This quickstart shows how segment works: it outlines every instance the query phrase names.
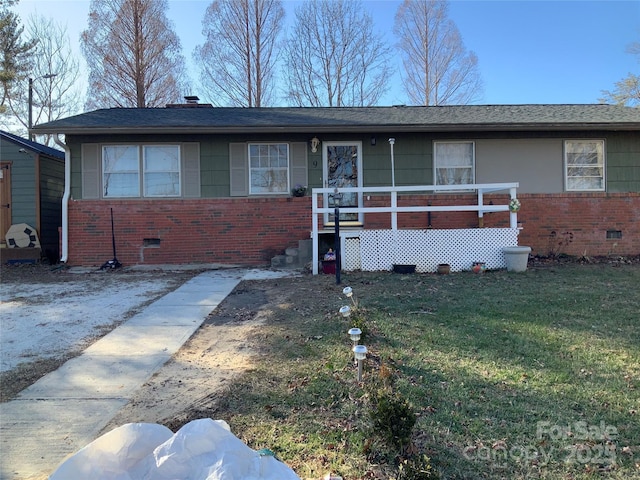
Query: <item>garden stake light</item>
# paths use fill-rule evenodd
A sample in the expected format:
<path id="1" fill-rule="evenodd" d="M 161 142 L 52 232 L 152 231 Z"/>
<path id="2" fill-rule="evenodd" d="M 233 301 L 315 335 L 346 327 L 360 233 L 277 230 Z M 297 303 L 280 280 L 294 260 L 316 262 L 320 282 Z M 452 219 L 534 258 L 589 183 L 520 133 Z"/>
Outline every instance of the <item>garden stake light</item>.
<path id="1" fill-rule="evenodd" d="M 360 329 L 356 327 L 349 329 L 348 334 L 349 334 L 351 339 L 354 343 L 354 348 L 357 344 L 358 340 L 359 340 L 362 333 Z"/>
<path id="2" fill-rule="evenodd" d="M 356 327 L 352 327 L 348 332 L 352 341 L 353 341 L 353 346 L 354 350 L 357 345 L 362 333 L 360 329 Z M 357 360 L 358 359 L 354 358 L 354 362 L 357 366 Z M 354 352 L 355 354 L 355 349 Z"/>
<path id="3" fill-rule="evenodd" d="M 361 382 L 362 380 L 363 361 L 366 357 L 367 350 L 366 346 L 362 345 L 357 345 L 353 347 L 353 351 L 358 365 L 358 369 L 357 378 L 358 382 Z"/>
<path id="4" fill-rule="evenodd" d="M 348 286 L 343 288 L 343 293 L 346 297 L 350 299 L 354 307 L 357 308 L 357 301 L 354 295 L 353 296 L 353 291 L 352 287 Z"/>

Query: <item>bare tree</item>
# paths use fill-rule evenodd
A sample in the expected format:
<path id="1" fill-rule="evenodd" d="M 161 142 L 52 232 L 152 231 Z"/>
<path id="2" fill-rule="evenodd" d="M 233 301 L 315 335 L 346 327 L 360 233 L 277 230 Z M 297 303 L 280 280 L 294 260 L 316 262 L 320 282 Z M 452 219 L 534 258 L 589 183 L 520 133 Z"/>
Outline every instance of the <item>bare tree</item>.
<path id="1" fill-rule="evenodd" d="M 293 31 L 288 40 L 285 63 L 288 88 L 287 96 L 292 103 L 298 106 L 374 106 L 386 91 L 390 74 L 389 60 L 390 50 L 381 37 L 374 32 L 372 19 L 359 0 L 309 0 L 296 8 Z"/>
<path id="2" fill-rule="evenodd" d="M 478 61 L 475 54 L 466 50 L 458 29 L 448 17 L 448 0 L 405 0 L 398 9 L 395 19 L 394 32 L 399 37 L 399 46 L 402 53 L 404 72 L 403 76 L 404 86 L 411 103 L 417 105 L 471 104 L 482 92 L 482 84 L 478 68 Z"/>
<path id="3" fill-rule="evenodd" d="M 640 107 L 640 76 L 636 74 L 630 73 L 625 78 L 615 83 L 615 87 L 613 91 L 606 90 L 602 91 L 604 97 L 598 100 L 602 103 L 611 103 L 621 105 Z M 636 56 L 640 64 L 640 42 L 634 42 L 627 47 L 626 52 Z"/>
<path id="4" fill-rule="evenodd" d="M 13 96 L 9 98 L 10 108 L 16 120 L 26 129 L 28 126 L 29 110 L 31 106 L 33 125 L 54 120 L 80 112 L 82 105 L 82 93 L 78 83 L 80 72 L 79 62 L 72 52 L 66 27 L 55 23 L 52 19 L 41 16 L 31 16 L 27 23 L 27 35 L 36 46 L 34 51 L 32 65 L 30 72 L 32 101 L 30 106 L 28 98 L 29 93 L 27 88 L 18 89 Z M 42 143 L 52 145 L 50 135 L 37 139 Z"/>
<path id="5" fill-rule="evenodd" d="M 181 43 L 165 13 L 168 7 L 167 0 L 91 0 L 88 28 L 81 34 L 81 45 L 90 70 L 87 108 L 122 107 L 156 107 L 179 101 L 186 90 L 186 78 L 184 58 L 181 53 Z"/>
<path id="6" fill-rule="evenodd" d="M 282 30 L 285 12 L 281 0 L 215 0 L 208 7 L 202 22 L 203 28 L 202 32 L 206 39 L 204 44 L 195 48 L 194 58 L 201 68 L 200 77 L 207 96 L 214 104 L 250 107 L 269 106 L 274 100 L 274 72 L 277 60 L 278 46 L 278 38 Z"/>

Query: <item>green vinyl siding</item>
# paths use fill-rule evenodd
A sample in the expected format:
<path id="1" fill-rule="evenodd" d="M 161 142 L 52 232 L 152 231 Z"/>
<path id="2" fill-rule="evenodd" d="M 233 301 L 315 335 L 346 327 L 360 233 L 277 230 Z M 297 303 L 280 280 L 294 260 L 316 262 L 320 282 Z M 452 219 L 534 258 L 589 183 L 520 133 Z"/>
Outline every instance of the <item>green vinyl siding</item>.
<path id="1" fill-rule="evenodd" d="M 62 207 L 61 202 L 64 191 L 64 161 L 41 156 L 40 167 L 40 240 L 43 250 L 58 254 L 59 235 L 58 228 L 61 227 L 62 213 Z"/>
<path id="2" fill-rule="evenodd" d="M 72 199 L 84 199 L 82 189 L 82 173 L 81 162 L 82 158 L 81 151 L 81 144 L 76 144 L 68 143 L 71 153 L 71 183 L 70 194 Z"/>
<path id="3" fill-rule="evenodd" d="M 612 132 L 607 135 L 606 140 L 606 177 L 607 191 L 612 192 L 640 192 L 640 136 L 635 132 Z"/>
<path id="4" fill-rule="evenodd" d="M 229 179 L 230 172 L 229 167 L 229 144 L 221 141 L 203 141 L 200 146 L 201 158 L 201 194 L 203 198 L 222 198 L 230 196 Z"/>
<path id="5" fill-rule="evenodd" d="M 25 223 L 37 229 L 36 223 L 37 219 L 36 190 L 38 183 L 35 176 L 36 172 L 36 153 L 22 153 L 18 151 L 18 147 L 11 146 L 16 152 L 6 151 L 2 151 L 3 158 L 14 158 L 11 168 L 11 189 L 12 199 L 11 203 L 12 223 Z"/>
<path id="6" fill-rule="evenodd" d="M 521 142 L 523 147 L 538 149 L 536 145 L 556 142 L 561 146 L 565 139 L 597 138 L 605 140 L 606 192 L 640 192 L 640 135 L 636 132 L 616 131 L 572 131 L 562 132 L 468 132 L 414 133 L 390 132 L 344 133 L 310 132 L 306 134 L 267 133 L 253 134 L 180 135 L 75 136 L 68 139 L 72 154 L 72 177 L 71 194 L 75 199 L 83 198 L 80 149 L 83 143 L 159 143 L 199 143 L 200 166 L 199 177 L 201 198 L 227 198 L 231 196 L 230 144 L 241 144 L 266 142 L 297 143 L 306 151 L 307 183 L 309 189 L 323 187 L 322 147 L 315 153 L 310 151 L 309 140 L 316 135 L 322 142 L 339 141 L 362 141 L 362 177 L 364 186 L 386 186 L 391 184 L 391 148 L 388 140 L 395 137 L 394 156 L 396 186 L 433 184 L 433 141 L 476 141 L 476 172 L 478 181 L 485 182 L 521 181 L 523 189 L 538 193 L 552 193 L 563 190 L 556 185 L 548 186 L 550 176 L 556 178 L 559 183 L 563 182 L 563 159 L 560 146 L 557 151 L 523 151 L 521 155 L 511 154 L 508 169 L 498 164 L 496 158 L 486 158 L 485 144 L 495 146 L 494 151 L 500 152 L 500 142 L 511 148 Z M 547 180 L 541 184 L 526 172 L 537 171 Z M 527 188 L 526 183 L 536 181 L 536 188 Z M 372 136 L 376 139 L 376 145 L 371 145 Z"/>
<path id="7" fill-rule="evenodd" d="M 395 186 L 432 184 L 432 171 L 431 167 L 432 155 L 430 148 L 430 140 L 420 135 L 401 135 L 395 136 L 387 134 L 377 134 L 376 139 L 376 145 L 371 145 L 371 136 L 361 137 L 354 135 L 353 139 L 362 141 L 363 145 L 362 151 L 363 165 L 363 186 L 388 186 L 392 184 L 391 165 L 391 146 L 388 140 L 392 138 L 397 139 L 394 146 Z"/>

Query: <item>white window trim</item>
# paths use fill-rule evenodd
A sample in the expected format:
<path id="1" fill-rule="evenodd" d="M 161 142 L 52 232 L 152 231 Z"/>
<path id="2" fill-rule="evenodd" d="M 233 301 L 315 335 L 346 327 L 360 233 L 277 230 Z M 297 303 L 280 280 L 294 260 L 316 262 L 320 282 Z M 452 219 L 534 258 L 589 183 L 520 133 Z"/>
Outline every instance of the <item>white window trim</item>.
<path id="1" fill-rule="evenodd" d="M 601 192 L 606 191 L 606 143 L 604 139 L 598 138 L 569 138 L 563 140 L 563 165 L 564 185 L 565 191 L 574 192 Z M 567 142 L 576 142 L 593 143 L 598 142 L 602 144 L 602 188 L 595 189 L 579 188 L 569 188 L 569 181 L 567 157 Z"/>
<path id="2" fill-rule="evenodd" d="M 180 198 L 182 195 L 182 169 L 181 146 L 178 144 L 142 144 L 140 147 L 141 154 L 140 158 L 141 168 L 141 172 L 142 194 L 143 198 Z M 178 192 L 174 195 L 153 195 L 147 193 L 148 188 L 145 180 L 147 173 L 162 173 L 160 172 L 149 172 L 145 170 L 145 151 L 146 147 L 172 147 L 177 149 L 177 153 L 178 167 L 177 171 L 178 175 Z M 176 172 L 168 171 L 164 173 L 174 173 Z"/>
<path id="3" fill-rule="evenodd" d="M 100 184 L 101 198 L 112 199 L 141 198 L 141 151 L 138 145 L 128 144 L 105 144 L 101 146 L 100 171 Z M 109 148 L 117 148 L 119 147 L 136 147 L 137 153 L 137 161 L 138 165 L 136 171 L 118 172 L 119 173 L 125 173 L 136 174 L 138 178 L 138 190 L 137 195 L 125 196 L 105 195 L 105 188 L 106 184 L 105 175 L 107 174 L 105 162 L 106 154 L 106 150 Z"/>
<path id="4" fill-rule="evenodd" d="M 247 142 L 247 155 L 248 177 L 248 196 L 281 195 L 289 195 L 291 190 L 290 180 L 291 174 L 291 148 L 289 142 Z M 286 172 L 287 186 L 285 190 L 280 192 L 252 192 L 252 179 L 253 169 L 251 165 L 251 146 L 261 146 L 263 145 L 285 145 L 287 150 L 287 163 Z"/>
<path id="5" fill-rule="evenodd" d="M 110 143 L 108 144 L 102 144 L 100 150 L 101 154 L 100 161 L 100 198 L 109 199 L 130 199 L 151 198 L 155 199 L 182 198 L 183 190 L 183 172 L 182 145 L 179 143 L 171 144 L 161 143 L 163 144 L 147 143 L 142 144 L 120 143 Z M 144 181 L 145 174 L 144 165 L 144 147 L 158 147 L 163 146 L 176 147 L 178 150 L 178 170 L 179 180 L 178 185 L 179 191 L 177 195 L 145 195 L 146 187 Z M 135 147 L 138 152 L 138 168 L 137 172 L 138 178 L 138 195 L 132 196 L 104 196 L 105 168 L 104 160 L 105 156 L 105 149 L 110 147 Z"/>
<path id="6" fill-rule="evenodd" d="M 438 184 L 437 181 L 438 176 L 437 173 L 438 169 L 437 162 L 437 144 L 471 144 L 472 148 L 472 152 L 471 179 L 471 184 L 475 184 L 476 166 L 476 158 L 475 141 L 469 140 L 455 140 L 449 141 L 439 140 L 433 142 L 433 185 L 449 185 L 447 184 Z M 461 192 L 464 190 L 454 190 L 457 192 Z M 442 192 L 447 192 L 443 190 Z"/>

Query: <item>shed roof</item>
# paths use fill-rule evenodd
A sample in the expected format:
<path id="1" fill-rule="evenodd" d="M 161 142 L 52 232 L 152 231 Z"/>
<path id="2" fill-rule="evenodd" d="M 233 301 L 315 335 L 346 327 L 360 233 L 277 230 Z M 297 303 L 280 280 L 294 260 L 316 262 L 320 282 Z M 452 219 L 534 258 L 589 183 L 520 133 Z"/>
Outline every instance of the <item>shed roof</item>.
<path id="1" fill-rule="evenodd" d="M 0 131 L 0 137 L 14 144 L 39 154 L 44 154 L 59 159 L 64 159 L 66 155 L 62 151 L 55 149 L 43 144 L 38 143 L 4 131 Z"/>
<path id="2" fill-rule="evenodd" d="M 182 133 L 308 132 L 383 131 L 389 132 L 412 131 L 460 131 L 549 130 L 640 130 L 640 108 L 601 104 L 577 105 L 475 105 L 451 106 L 329 107 L 227 108 L 185 104 L 166 108 L 112 108 L 93 111 L 35 126 L 33 130 L 39 133 L 79 134 Z"/>

